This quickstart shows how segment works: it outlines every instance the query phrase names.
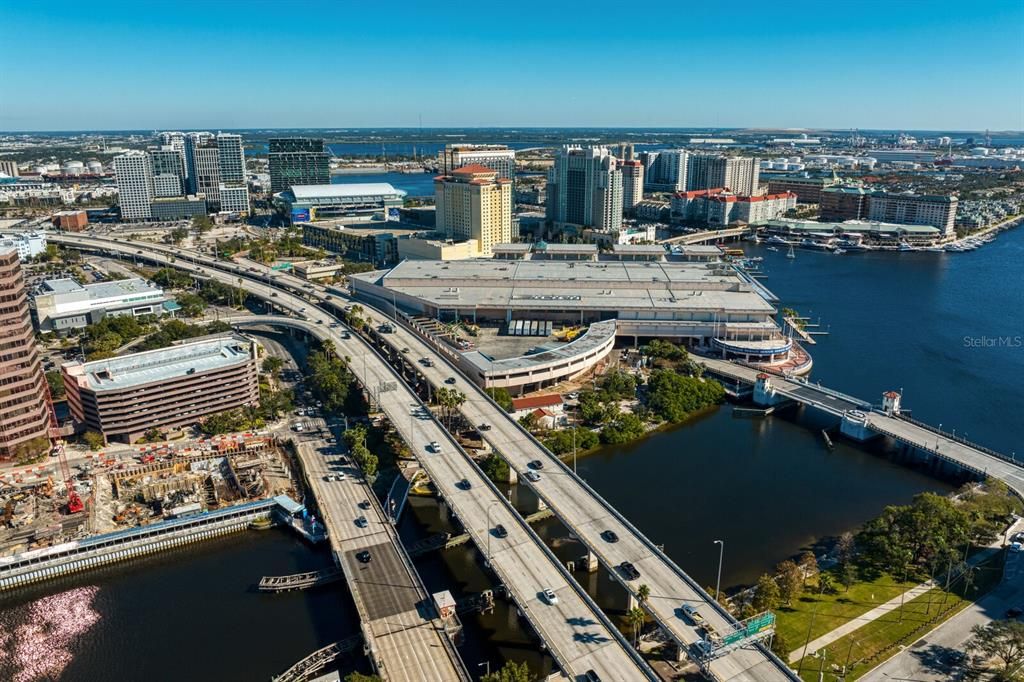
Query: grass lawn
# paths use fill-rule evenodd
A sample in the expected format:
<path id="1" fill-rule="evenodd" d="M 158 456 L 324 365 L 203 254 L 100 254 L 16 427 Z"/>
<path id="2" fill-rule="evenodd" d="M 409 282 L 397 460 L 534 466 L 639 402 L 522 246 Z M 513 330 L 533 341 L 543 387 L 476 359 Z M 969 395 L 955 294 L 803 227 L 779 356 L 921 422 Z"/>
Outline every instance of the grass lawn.
<path id="1" fill-rule="evenodd" d="M 847 592 L 837 583 L 838 594 L 804 594 L 789 607 L 783 606 L 775 610 L 777 617 L 776 631 L 782 635 L 791 651 L 802 646 L 807 639 L 809 626 L 811 640 L 831 631 L 877 606 L 899 596 L 904 591 L 916 585 L 916 581 L 900 582 L 884 574 L 875 580 L 852 585 Z M 810 586 L 809 591 L 814 592 L 817 588 Z"/>
<path id="2" fill-rule="evenodd" d="M 882 662 L 900 651 L 899 644 L 908 645 L 982 595 L 997 584 L 1001 576 L 1000 556 L 979 566 L 975 583 L 970 590 L 966 600 L 962 595 L 962 585 L 954 588 L 948 593 L 937 587 L 906 603 L 901 614 L 899 607 L 825 647 L 824 671 L 826 680 L 841 673 L 848 660 L 851 666 L 845 680 L 854 680 L 868 672 Z M 801 678 L 809 682 L 817 682 L 822 658 L 808 656 L 803 662 Z M 794 664 L 795 670 L 800 664 Z"/>

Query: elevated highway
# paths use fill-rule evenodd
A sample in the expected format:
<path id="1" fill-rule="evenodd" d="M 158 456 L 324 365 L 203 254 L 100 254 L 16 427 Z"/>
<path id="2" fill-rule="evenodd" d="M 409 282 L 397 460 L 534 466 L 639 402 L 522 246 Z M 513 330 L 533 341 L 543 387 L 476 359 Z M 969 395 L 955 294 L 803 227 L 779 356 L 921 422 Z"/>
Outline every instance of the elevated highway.
<path id="1" fill-rule="evenodd" d="M 726 239 L 741 237 L 750 232 L 752 228 L 744 227 L 737 227 L 718 230 L 710 230 L 686 234 L 659 240 L 659 244 L 678 245 L 691 245 L 718 241 Z"/>
<path id="2" fill-rule="evenodd" d="M 618 680 L 656 679 L 654 673 L 494 485 L 484 475 L 385 360 L 355 334 L 346 340 L 336 318 L 286 290 L 280 274 L 263 271 L 264 282 L 257 279 L 247 268 L 155 244 L 61 234 L 51 236 L 52 241 L 86 250 L 113 251 L 182 269 L 232 285 L 243 285 L 250 294 L 303 318 L 280 316 L 249 316 L 231 321 L 239 325 L 260 324 L 296 328 L 333 344 L 339 354 L 350 357 L 349 367 L 366 389 L 372 393 L 404 441 L 410 446 L 437 488 L 544 643 L 564 673 L 571 678 L 580 678 L 589 670 L 595 670 L 603 679 Z M 543 590 L 552 589 L 559 598 L 555 604 L 545 602 Z M 509 536 L 499 539 L 492 531 L 499 524 L 506 528 Z M 428 444 L 440 443 L 440 453 L 429 453 Z M 304 282 L 298 290 L 308 293 L 312 286 Z M 419 679 L 436 679 L 428 674 Z"/>

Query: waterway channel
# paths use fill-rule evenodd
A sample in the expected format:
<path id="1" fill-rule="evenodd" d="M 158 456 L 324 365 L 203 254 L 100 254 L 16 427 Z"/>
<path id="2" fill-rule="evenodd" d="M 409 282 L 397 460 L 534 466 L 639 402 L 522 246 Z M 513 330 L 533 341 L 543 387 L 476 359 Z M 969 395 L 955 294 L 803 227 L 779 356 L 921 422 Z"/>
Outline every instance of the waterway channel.
<path id="1" fill-rule="evenodd" d="M 265 597 L 248 591 L 261 575 L 303 570 L 328 564 L 330 559 L 282 532 L 245 533 L 9 595 L 0 601 L 0 678 L 19 681 L 131 679 L 264 680 L 316 648 L 357 632 L 354 609 L 343 587 Z M 870 400 L 889 388 L 902 388 L 915 416 L 1010 454 L 1019 446 L 1024 426 L 1018 412 L 1024 401 L 1024 346 L 1024 297 L 1021 293 L 1024 230 L 1016 229 L 975 252 L 963 254 L 832 254 L 797 251 L 797 259 L 749 245 L 750 253 L 764 256 L 765 283 L 788 305 L 820 322 L 831 334 L 810 349 L 815 357 L 814 379 Z M 605 449 L 578 461 L 579 473 L 702 584 L 713 583 L 718 558 L 713 539 L 726 540 L 723 586 L 748 583 L 777 562 L 822 539 L 856 527 L 890 504 L 906 503 L 918 491 L 950 491 L 956 481 L 936 479 L 903 463 L 876 445 L 865 448 L 841 441 L 829 452 L 817 431 L 829 421 L 801 412 L 763 419 L 739 418 L 726 406 L 635 444 Z M 466 642 L 460 650 L 473 674 L 505 658 L 528 660 L 538 673 L 552 665 L 511 609 L 500 600 L 494 614 L 466 618 Z M 427 587 L 467 594 L 491 587 L 475 549 L 467 546 L 416 560 Z M 410 540 L 452 527 L 432 499 L 413 499 L 400 529 Z M 624 608 L 624 597 L 603 572 L 578 578 L 611 612 Z M 535 526 L 564 560 L 576 558 L 583 550 L 551 519 Z M 530 511 L 528 494 L 512 491 L 517 504 Z"/>

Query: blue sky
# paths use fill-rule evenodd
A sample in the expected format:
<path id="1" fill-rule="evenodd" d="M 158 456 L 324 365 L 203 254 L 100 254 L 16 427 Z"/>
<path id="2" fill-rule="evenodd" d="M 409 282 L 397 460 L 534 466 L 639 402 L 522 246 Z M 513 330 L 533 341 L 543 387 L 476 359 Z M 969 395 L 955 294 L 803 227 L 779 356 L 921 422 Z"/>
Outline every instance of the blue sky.
<path id="1" fill-rule="evenodd" d="M 661 2 L 403 1 L 368 2 L 135 0 L 128 1 L 0 0 L 0 130 L 417 126 L 474 126 L 699 126 L 881 128 L 950 130 L 1024 129 L 1024 0 L 970 3 L 947 1 L 849 1 L 728 3 Z"/>

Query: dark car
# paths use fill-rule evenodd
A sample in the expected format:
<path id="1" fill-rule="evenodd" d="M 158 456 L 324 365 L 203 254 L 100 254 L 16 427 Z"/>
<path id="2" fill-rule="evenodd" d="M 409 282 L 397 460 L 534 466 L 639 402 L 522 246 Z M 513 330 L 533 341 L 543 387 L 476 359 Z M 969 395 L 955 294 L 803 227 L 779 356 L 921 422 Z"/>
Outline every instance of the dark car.
<path id="1" fill-rule="evenodd" d="M 505 538 L 508 536 L 508 532 L 503 525 L 499 524 L 494 527 L 494 535 L 499 538 Z"/>
<path id="2" fill-rule="evenodd" d="M 533 460 L 528 463 L 528 466 L 533 469 L 543 469 L 544 465 L 541 460 Z"/>
<path id="3" fill-rule="evenodd" d="M 601 679 L 597 673 L 592 669 L 590 669 L 585 672 L 585 678 L 586 682 L 601 682 Z"/>
<path id="4" fill-rule="evenodd" d="M 616 533 L 611 530 L 606 530 L 601 533 L 601 537 L 606 541 L 610 543 L 614 543 L 618 542 L 618 537 Z"/>
<path id="5" fill-rule="evenodd" d="M 458 486 L 464 490 L 468 490 L 472 488 L 472 484 L 468 479 L 464 478 L 459 482 Z"/>
<path id="6" fill-rule="evenodd" d="M 448 377 L 445 381 L 446 384 L 456 384 L 457 380 L 453 375 L 452 377 Z"/>
<path id="7" fill-rule="evenodd" d="M 618 568 L 623 575 L 627 580 L 635 580 L 640 577 L 640 573 L 631 562 L 626 561 L 621 563 Z"/>
<path id="8" fill-rule="evenodd" d="M 356 554 L 356 559 L 362 563 L 369 563 L 371 560 L 371 555 L 369 551 L 363 550 Z"/>
<path id="9" fill-rule="evenodd" d="M 369 503 L 368 499 L 364 499 L 364 500 L 358 503 L 358 505 L 360 508 L 365 510 L 370 508 L 371 504 Z"/>
<path id="10" fill-rule="evenodd" d="M 486 423 L 482 423 L 476 428 L 481 431 L 487 431 L 491 430 L 491 425 Z"/>

